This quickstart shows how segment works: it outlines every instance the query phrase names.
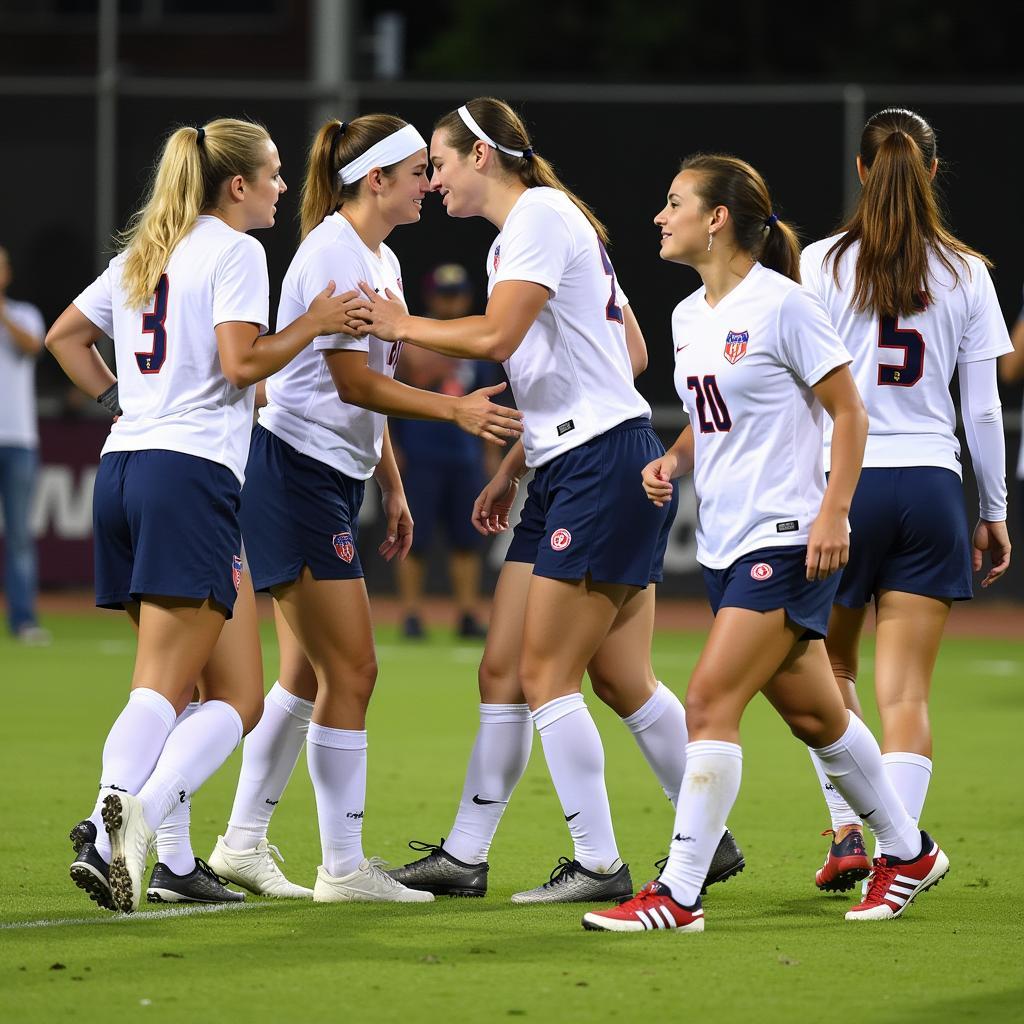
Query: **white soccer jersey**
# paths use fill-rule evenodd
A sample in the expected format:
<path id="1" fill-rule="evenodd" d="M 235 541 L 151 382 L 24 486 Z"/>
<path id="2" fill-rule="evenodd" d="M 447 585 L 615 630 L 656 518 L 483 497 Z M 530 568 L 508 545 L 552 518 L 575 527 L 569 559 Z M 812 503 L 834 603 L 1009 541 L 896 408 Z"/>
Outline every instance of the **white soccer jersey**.
<path id="1" fill-rule="evenodd" d="M 824 411 L 810 389 L 832 370 L 851 361 L 819 301 L 785 277 L 756 263 L 746 277 L 713 308 L 707 304 L 703 286 L 678 305 L 671 318 L 675 351 L 675 386 L 689 415 L 695 439 L 694 484 L 698 502 L 697 561 L 710 569 L 725 569 L 743 555 L 763 547 L 806 545 L 810 525 L 818 515 L 826 483 L 821 458 Z"/>
<path id="2" fill-rule="evenodd" d="M 487 260 L 488 294 L 502 281 L 519 280 L 544 285 L 552 294 L 515 353 L 503 363 L 518 407 L 524 416 L 524 444 L 527 466 L 537 467 L 633 417 L 651 415 L 650 407 L 635 388 L 625 337 L 622 309 L 629 301 L 620 291 L 613 267 L 592 226 L 576 205 L 560 190 L 542 187 L 528 189 L 517 201 L 493 243 Z"/>
<path id="3" fill-rule="evenodd" d="M 864 467 L 934 466 L 947 468 L 961 476 L 959 443 L 955 436 L 956 415 L 949 388 L 956 364 L 990 359 L 1013 350 L 988 270 L 978 258 L 969 255 L 959 284 L 934 254 L 928 262 L 933 302 L 925 311 L 900 318 L 883 318 L 851 308 L 858 243 L 853 244 L 840 261 L 838 285 L 833 276 L 832 262 L 825 263 L 825 255 L 841 235 L 810 244 L 801 256 L 801 274 L 804 285 L 825 303 L 832 321 L 853 359 L 851 369 L 870 417 Z M 826 418 L 826 469 L 830 458 L 831 420 Z"/>
<path id="4" fill-rule="evenodd" d="M 369 369 L 393 378 L 402 343 L 382 341 L 373 336 L 354 338 L 341 334 L 318 338 L 267 382 L 268 403 L 259 413 L 259 423 L 303 454 L 315 458 L 354 479 L 368 479 L 380 461 L 386 416 L 342 401 L 337 392 L 323 353 L 335 350 L 365 351 Z M 368 282 L 383 296 L 386 288 L 400 296 L 402 289 L 400 262 L 390 248 L 382 244 L 380 258 L 367 248 L 347 218 L 335 212 L 309 233 L 298 248 L 284 279 L 278 314 L 279 331 L 307 310 L 312 300 L 334 279 L 337 294 L 359 287 L 360 280 Z"/>
<path id="5" fill-rule="evenodd" d="M 24 353 L 16 344 L 5 327 L 0 323 L 0 447 L 38 448 L 38 434 L 35 395 L 35 371 L 38 355 Z M 41 313 L 32 304 L 4 298 L 4 310 L 5 316 L 23 330 L 41 340 L 45 335 L 46 327 Z"/>
<path id="6" fill-rule="evenodd" d="M 242 483 L 250 439 L 255 389 L 234 387 L 222 374 L 215 332 L 217 324 L 235 321 L 254 323 L 265 333 L 269 315 L 269 283 L 265 251 L 255 238 L 233 229 L 216 217 L 204 215 L 174 249 L 151 301 L 140 309 L 126 307 L 121 280 L 124 254 L 114 257 L 106 271 L 74 300 L 74 305 L 92 322 L 114 339 L 120 403 L 124 413 L 114 425 L 101 453 L 155 449 L 175 451 L 208 459 L 229 467 Z"/>

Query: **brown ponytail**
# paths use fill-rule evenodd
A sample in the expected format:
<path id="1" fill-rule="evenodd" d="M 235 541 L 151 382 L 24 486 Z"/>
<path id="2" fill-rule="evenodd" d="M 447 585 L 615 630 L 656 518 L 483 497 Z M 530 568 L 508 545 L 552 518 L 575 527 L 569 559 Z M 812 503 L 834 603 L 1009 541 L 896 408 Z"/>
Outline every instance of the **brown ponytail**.
<path id="1" fill-rule="evenodd" d="M 406 122 L 397 116 L 385 114 L 362 115 L 349 123 L 333 119 L 324 123 L 315 136 L 308 155 L 306 176 L 302 190 L 300 209 L 300 232 L 303 239 L 326 217 L 357 197 L 363 184 L 362 180 L 344 186 L 340 180 L 339 171 L 383 139 L 406 126 Z M 382 169 L 387 176 L 394 172 L 395 164 Z"/>
<path id="2" fill-rule="evenodd" d="M 608 245 L 608 231 L 589 206 L 562 183 L 551 163 L 534 152 L 524 122 L 505 101 L 489 97 L 481 97 L 469 101 L 466 105 L 475 121 L 490 138 L 506 148 L 523 151 L 524 157 L 515 157 L 498 150 L 494 152 L 500 167 L 517 178 L 526 187 L 549 187 L 563 192 L 584 214 L 603 244 Z M 470 153 L 478 138 L 465 124 L 456 110 L 439 118 L 434 127 L 445 132 L 447 143 L 463 157 Z"/>
<path id="3" fill-rule="evenodd" d="M 859 242 L 855 272 L 854 309 L 894 318 L 909 315 L 932 301 L 928 261 L 933 252 L 957 281 L 968 268 L 965 256 L 974 255 L 991 267 L 989 259 L 960 242 L 946 227 L 931 177 L 931 168 L 937 154 L 934 130 L 921 116 L 909 110 L 890 108 L 873 115 L 864 127 L 859 153 L 867 174 L 856 210 L 841 230 L 846 233 L 827 251 L 826 262 L 831 259 L 833 276 L 838 284 L 839 262 L 849 248 Z"/>
<path id="4" fill-rule="evenodd" d="M 728 209 L 737 246 L 764 266 L 800 283 L 799 244 L 795 230 L 774 213 L 770 194 L 764 179 L 750 164 L 733 156 L 718 154 L 694 154 L 683 161 L 679 171 L 696 171 L 701 177 L 694 190 L 707 211 L 723 205 Z"/>

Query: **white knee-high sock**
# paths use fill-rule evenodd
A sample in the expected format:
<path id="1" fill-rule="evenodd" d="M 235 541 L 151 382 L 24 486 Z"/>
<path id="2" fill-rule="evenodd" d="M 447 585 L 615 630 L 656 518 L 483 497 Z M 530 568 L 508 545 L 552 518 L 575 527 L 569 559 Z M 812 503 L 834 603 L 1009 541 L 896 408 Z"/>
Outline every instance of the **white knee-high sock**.
<path id="1" fill-rule="evenodd" d="M 307 761 L 316 799 L 324 868 L 332 876 L 339 877 L 351 874 L 363 860 L 362 835 L 367 773 L 367 734 L 365 730 L 342 730 L 311 723 L 308 732 Z"/>
<path id="2" fill-rule="evenodd" d="M 633 734 L 640 749 L 670 801 L 675 806 L 685 771 L 688 736 L 684 707 L 675 694 L 659 681 L 655 692 L 641 708 L 621 721 Z"/>
<path id="3" fill-rule="evenodd" d="M 924 756 L 909 752 L 890 752 L 882 755 L 882 761 L 887 775 L 905 807 L 910 818 L 917 824 L 921 818 L 932 774 L 932 760 Z"/>
<path id="4" fill-rule="evenodd" d="M 716 849 L 721 839 L 728 817 L 739 791 L 742 772 L 742 751 L 739 745 L 723 741 L 705 740 L 689 742 L 686 752 L 686 768 L 679 794 L 669 858 L 660 880 L 669 887 L 677 903 L 691 907 L 699 896 Z"/>
<path id="5" fill-rule="evenodd" d="M 574 693 L 551 701 L 533 712 L 533 719 L 541 738 L 547 765 L 574 843 L 574 858 L 587 870 L 604 873 L 618 870 L 619 860 L 604 777 L 604 754 L 599 734 L 581 693 Z"/>
<path id="6" fill-rule="evenodd" d="M 149 779 L 138 793 L 147 825 L 155 832 L 177 803 L 185 803 L 224 762 L 238 745 L 242 738 L 243 726 L 240 716 L 233 706 L 224 701 L 214 700 L 203 703 L 197 711 L 172 732 Z"/>
<path id="7" fill-rule="evenodd" d="M 104 860 L 110 860 L 110 845 L 101 817 L 102 802 L 106 790 L 112 788 L 132 794 L 137 794 L 152 772 L 167 738 L 174 726 L 177 717 L 173 705 L 157 691 L 141 687 L 131 690 L 127 704 L 113 724 L 104 745 L 100 786 L 100 794 L 90 819 L 97 828 L 96 850 Z"/>
<path id="8" fill-rule="evenodd" d="M 808 752 L 819 781 L 830 816 L 833 830 L 838 833 L 842 826 L 852 824 L 860 825 L 862 821 L 839 792 L 826 773 L 823 765 L 815 750 L 809 747 Z"/>
<path id="9" fill-rule="evenodd" d="M 907 812 L 885 771 L 880 750 L 871 732 L 857 716 L 850 712 L 848 728 L 841 738 L 825 748 L 814 748 L 828 777 L 862 820 L 869 825 L 876 837 L 880 854 L 902 859 L 912 859 L 919 855 L 921 845 L 919 831 Z"/>
<path id="10" fill-rule="evenodd" d="M 180 875 L 190 874 L 195 869 L 195 858 L 191 843 L 190 832 L 190 798 L 183 803 L 177 803 L 157 830 L 156 839 L 157 859 L 174 873 Z M 175 728 L 179 727 L 184 721 L 199 710 L 201 703 L 196 701 L 188 704 L 175 723 Z"/>
<path id="11" fill-rule="evenodd" d="M 456 819 L 443 845 L 446 852 L 456 859 L 469 864 L 477 864 L 486 861 L 492 840 L 507 804 L 527 765 L 532 745 L 533 721 L 528 704 L 480 704 L 480 723 L 469 763 Z"/>
<path id="12" fill-rule="evenodd" d="M 240 775 L 224 841 L 228 847 L 238 850 L 251 849 L 267 836 L 271 816 L 285 789 L 305 743 L 314 703 L 292 694 L 276 682 L 265 698 L 263 715 L 257 725 L 244 741 Z"/>

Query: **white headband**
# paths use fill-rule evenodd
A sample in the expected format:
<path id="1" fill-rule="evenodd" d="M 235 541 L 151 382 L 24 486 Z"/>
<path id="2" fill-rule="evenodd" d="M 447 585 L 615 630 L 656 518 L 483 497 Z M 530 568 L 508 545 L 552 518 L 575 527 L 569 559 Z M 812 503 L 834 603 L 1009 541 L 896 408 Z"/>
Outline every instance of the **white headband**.
<path id="1" fill-rule="evenodd" d="M 458 110 L 458 114 L 469 129 L 476 137 L 491 147 L 513 157 L 522 158 L 528 154 L 532 157 L 532 149 L 524 150 L 511 149 L 497 143 L 482 130 L 469 111 L 467 106 L 463 105 Z"/>
<path id="2" fill-rule="evenodd" d="M 387 167 L 402 161 L 428 145 L 413 125 L 408 124 L 372 146 L 363 154 L 341 168 L 338 173 L 343 184 L 347 185 L 360 181 L 373 167 Z"/>

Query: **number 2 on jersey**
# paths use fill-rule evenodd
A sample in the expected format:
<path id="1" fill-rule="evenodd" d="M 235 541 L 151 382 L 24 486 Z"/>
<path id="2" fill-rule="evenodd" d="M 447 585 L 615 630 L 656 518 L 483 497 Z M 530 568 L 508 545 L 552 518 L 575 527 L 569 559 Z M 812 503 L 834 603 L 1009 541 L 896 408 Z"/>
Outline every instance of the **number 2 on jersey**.
<path id="1" fill-rule="evenodd" d="M 606 305 L 606 317 L 609 321 L 613 321 L 624 324 L 624 317 L 622 309 L 616 302 L 616 284 L 614 270 L 603 243 L 599 240 L 599 248 L 605 273 L 611 280 L 611 290 L 609 299 Z"/>
<path id="2" fill-rule="evenodd" d="M 153 334 L 153 344 L 150 352 L 136 352 L 135 356 L 140 372 L 144 374 L 154 374 L 159 373 L 166 359 L 167 340 L 165 325 L 169 287 L 168 275 L 163 274 L 158 281 L 154 294 L 154 301 L 152 310 L 143 314 L 142 323 L 142 334 Z"/>
<path id="3" fill-rule="evenodd" d="M 700 430 L 704 434 L 731 431 L 732 420 L 714 374 L 707 374 L 702 379 L 696 376 L 687 376 L 687 389 L 694 391 Z M 711 414 L 711 421 L 707 415 L 709 410 Z"/>
<path id="4" fill-rule="evenodd" d="M 879 324 L 878 348 L 903 349 L 903 364 L 880 364 L 878 368 L 878 386 L 913 387 L 922 377 L 926 346 L 923 337 L 917 330 L 909 328 L 900 328 L 896 317 L 881 317 Z"/>

